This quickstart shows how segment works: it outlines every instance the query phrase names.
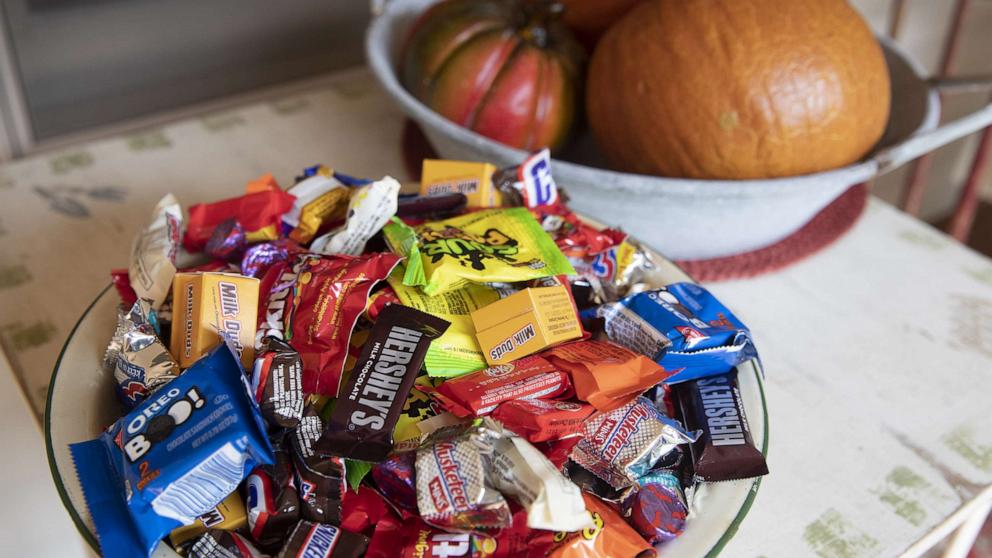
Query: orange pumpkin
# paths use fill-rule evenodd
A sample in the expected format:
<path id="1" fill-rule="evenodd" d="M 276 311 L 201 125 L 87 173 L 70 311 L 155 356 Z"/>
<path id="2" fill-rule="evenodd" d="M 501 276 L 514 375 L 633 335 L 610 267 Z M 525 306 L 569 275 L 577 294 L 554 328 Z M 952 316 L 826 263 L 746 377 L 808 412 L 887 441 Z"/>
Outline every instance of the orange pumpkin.
<path id="1" fill-rule="evenodd" d="M 588 120 L 599 145 L 616 168 L 631 172 L 681 177 L 733 179 L 764 178 L 807 174 L 847 165 L 865 156 L 879 140 L 886 126 L 890 107 L 890 82 L 882 49 L 858 13 L 844 0 L 644 0 L 618 21 L 599 41 L 588 71 L 586 104 Z"/>
<path id="2" fill-rule="evenodd" d="M 416 22 L 405 49 L 401 70 L 403 83 L 416 97 L 440 114 L 460 125 L 508 145 L 531 151 L 547 146 L 555 150 L 567 141 L 581 106 L 581 70 L 585 55 L 568 30 L 558 19 L 561 7 L 544 0 L 446 0 L 431 7 Z"/>
<path id="3" fill-rule="evenodd" d="M 610 25 L 626 13 L 635 4 L 641 0 L 560 0 L 564 7 L 563 21 L 587 48 L 594 46 L 597 40 Z"/>

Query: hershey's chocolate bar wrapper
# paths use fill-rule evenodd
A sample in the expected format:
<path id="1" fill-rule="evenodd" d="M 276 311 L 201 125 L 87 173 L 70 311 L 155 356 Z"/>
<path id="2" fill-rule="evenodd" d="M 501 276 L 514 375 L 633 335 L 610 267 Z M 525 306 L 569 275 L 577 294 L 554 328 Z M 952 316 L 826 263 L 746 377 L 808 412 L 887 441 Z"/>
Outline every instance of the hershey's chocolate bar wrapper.
<path id="1" fill-rule="evenodd" d="M 751 478 L 767 474 L 768 470 L 764 455 L 754 446 L 739 391 L 736 368 L 732 373 L 701 379 L 675 386 L 675 393 L 684 422 L 688 428 L 703 432 L 691 447 L 696 480 L 713 482 Z"/>
<path id="2" fill-rule="evenodd" d="M 285 428 L 294 428 L 299 424 L 304 405 L 304 394 L 302 388 L 302 361 L 300 355 L 287 343 L 275 337 L 265 337 L 252 369 L 251 382 L 252 392 L 263 416 L 269 424 Z"/>
<path id="3" fill-rule="evenodd" d="M 315 523 L 303 520 L 299 522 L 276 558 L 359 558 L 363 556 L 368 545 L 368 538 L 362 535 L 345 531 L 333 525 L 321 523 Z"/>
<path id="4" fill-rule="evenodd" d="M 386 307 L 380 312 L 367 341 L 346 385 L 340 392 L 326 429 L 316 446 L 319 451 L 334 455 L 370 462 L 382 462 L 393 449 L 393 432 L 404 404 L 411 390 L 430 343 L 444 332 L 450 324 L 442 319 L 409 307 L 394 304 Z"/>

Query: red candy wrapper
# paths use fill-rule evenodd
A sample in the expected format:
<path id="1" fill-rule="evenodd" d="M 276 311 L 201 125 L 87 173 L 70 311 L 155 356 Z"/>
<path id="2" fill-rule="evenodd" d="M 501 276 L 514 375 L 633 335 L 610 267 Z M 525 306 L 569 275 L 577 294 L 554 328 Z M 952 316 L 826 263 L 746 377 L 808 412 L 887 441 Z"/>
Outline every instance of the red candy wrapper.
<path id="1" fill-rule="evenodd" d="M 563 253 L 570 258 L 589 258 L 619 244 L 627 237 L 626 233 L 615 229 L 608 228 L 600 230 L 585 223 L 579 217 L 562 205 L 556 205 L 533 208 L 532 212 L 545 230 L 547 230 Z"/>
<path id="2" fill-rule="evenodd" d="M 523 358 L 511 363 L 498 365 L 476 372 L 445 381 L 436 388 L 425 386 L 417 386 L 423 391 L 427 392 L 447 410 L 458 417 L 482 416 L 491 413 L 500 403 L 520 399 L 544 399 L 558 397 L 567 397 L 572 391 L 568 374 L 541 357 L 536 355 Z"/>
<path id="3" fill-rule="evenodd" d="M 137 296 L 134 290 L 131 286 L 129 278 L 129 273 L 127 269 L 115 269 L 110 271 L 112 282 L 120 297 L 123 305 L 128 308 L 132 307 L 137 300 Z"/>
<path id="4" fill-rule="evenodd" d="M 303 388 L 305 393 L 315 393 L 333 397 L 337 395 L 348 352 L 349 341 L 356 322 L 366 307 L 369 294 L 374 285 L 387 277 L 400 260 L 397 255 L 386 253 L 376 253 L 357 257 L 301 254 L 289 261 L 276 263 L 267 271 L 261 285 L 260 292 L 264 300 L 259 306 L 260 315 L 256 342 L 269 335 L 285 340 L 300 353 L 303 364 Z"/>
<path id="5" fill-rule="evenodd" d="M 551 531 L 540 532 L 526 529 L 526 513 L 521 511 L 514 515 L 512 526 L 504 529 L 496 536 L 474 533 L 450 533 L 430 526 L 417 519 L 401 522 L 391 517 L 378 522 L 365 558 L 433 558 L 438 557 L 461 558 L 518 558 L 544 556 L 544 550 L 551 546 Z M 537 533 L 547 534 L 539 541 L 533 535 Z"/>
<path id="6" fill-rule="evenodd" d="M 342 503 L 342 519 L 340 527 L 349 532 L 369 534 L 379 522 L 389 519 L 395 519 L 395 516 L 382 496 L 372 489 L 363 485 L 357 492 L 349 490 L 345 492 Z"/>
<path id="7" fill-rule="evenodd" d="M 548 401 L 537 399 L 520 399 L 507 401 L 499 405 L 493 413 L 493 418 L 501 423 L 508 429 L 532 442 L 542 442 L 580 435 L 582 428 L 582 423 L 596 410 L 591 405 L 567 401 Z"/>
<path id="8" fill-rule="evenodd" d="M 281 190 L 275 185 L 268 189 L 263 189 L 238 197 L 207 204 L 197 204 L 189 207 L 189 219 L 183 242 L 184 246 L 191 252 L 202 251 L 217 226 L 230 219 L 236 219 L 243 228 L 248 242 L 257 242 L 277 239 L 281 216 L 292 207 L 295 197 Z"/>

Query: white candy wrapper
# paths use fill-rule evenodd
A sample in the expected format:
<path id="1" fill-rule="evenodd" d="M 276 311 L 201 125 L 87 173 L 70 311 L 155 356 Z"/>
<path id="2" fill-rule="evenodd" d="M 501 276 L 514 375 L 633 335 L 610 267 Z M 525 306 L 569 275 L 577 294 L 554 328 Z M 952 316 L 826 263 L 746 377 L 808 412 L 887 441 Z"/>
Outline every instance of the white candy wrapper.
<path id="1" fill-rule="evenodd" d="M 314 240 L 310 247 L 311 252 L 323 254 L 342 254 L 356 256 L 362 253 L 368 240 L 381 229 L 397 211 L 398 198 L 400 183 L 389 175 L 370 184 L 356 188 L 350 199 L 346 224 L 341 228 L 321 236 Z"/>
<path id="2" fill-rule="evenodd" d="M 527 441 L 507 430 L 500 428 L 502 436 L 496 439 L 489 469 L 490 481 L 503 494 L 514 497 L 523 505 L 527 512 L 527 526 L 532 529 L 572 532 L 594 527 L 591 516 L 586 509 L 580 488 L 563 476 L 543 454 Z"/>
<path id="3" fill-rule="evenodd" d="M 171 194 L 167 194 L 157 205 L 152 215 L 152 221 L 135 239 L 132 250 L 129 267 L 129 279 L 132 287 L 139 298 L 148 301 L 153 309 L 158 309 L 165 300 L 171 288 L 172 281 L 176 271 L 175 261 L 180 242 L 183 217 L 181 208 L 176 198 Z"/>

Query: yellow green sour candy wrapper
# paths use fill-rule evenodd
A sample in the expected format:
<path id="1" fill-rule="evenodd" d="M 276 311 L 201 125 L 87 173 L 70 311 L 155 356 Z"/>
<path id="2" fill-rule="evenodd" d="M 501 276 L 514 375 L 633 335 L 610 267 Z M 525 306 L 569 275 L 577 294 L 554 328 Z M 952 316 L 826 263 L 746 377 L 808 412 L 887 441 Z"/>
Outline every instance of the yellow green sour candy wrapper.
<path id="1" fill-rule="evenodd" d="M 516 282 L 563 274 L 574 275 L 575 271 L 550 237 L 526 208 L 502 208 L 475 212 L 440 221 L 422 224 L 412 228 L 395 219 L 383 229 L 385 238 L 391 249 L 407 259 L 403 283 L 408 286 L 420 286 L 425 293 L 432 296 L 460 288 L 473 283 Z"/>

